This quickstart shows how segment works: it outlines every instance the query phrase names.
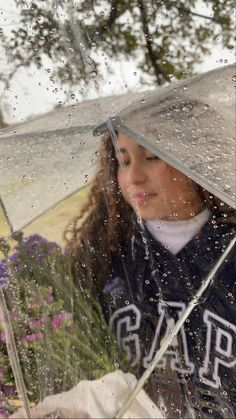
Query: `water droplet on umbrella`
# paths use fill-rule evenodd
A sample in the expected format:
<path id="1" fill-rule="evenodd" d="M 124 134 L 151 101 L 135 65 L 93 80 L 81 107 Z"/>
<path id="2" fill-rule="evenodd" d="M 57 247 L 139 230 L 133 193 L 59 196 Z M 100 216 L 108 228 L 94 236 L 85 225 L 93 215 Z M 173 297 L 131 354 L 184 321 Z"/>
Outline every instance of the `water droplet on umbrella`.
<path id="1" fill-rule="evenodd" d="M 91 65 L 93 62 L 91 58 L 89 57 L 88 56 L 86 60 L 89 65 Z"/>
<path id="2" fill-rule="evenodd" d="M 192 109 L 188 106 L 183 106 L 182 110 L 184 111 L 182 112 L 188 112 Z"/>
<path id="3" fill-rule="evenodd" d="M 97 74 L 98 73 L 94 70 L 89 73 L 91 78 L 96 78 Z"/>

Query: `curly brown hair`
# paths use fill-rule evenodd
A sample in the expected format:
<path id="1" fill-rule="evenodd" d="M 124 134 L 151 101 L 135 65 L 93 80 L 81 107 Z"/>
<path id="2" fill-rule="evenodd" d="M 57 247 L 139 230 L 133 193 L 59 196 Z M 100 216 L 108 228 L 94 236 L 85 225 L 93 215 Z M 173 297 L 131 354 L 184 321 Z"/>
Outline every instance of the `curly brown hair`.
<path id="1" fill-rule="evenodd" d="M 99 153 L 99 168 L 94 181 L 91 187 L 85 204 L 82 208 L 79 214 L 68 226 L 65 232 L 65 239 L 67 243 L 66 250 L 73 256 L 73 273 L 76 280 L 79 284 L 91 288 L 97 287 L 99 281 L 98 276 L 95 272 L 99 272 L 99 277 L 106 276 L 111 262 L 112 254 L 118 251 L 122 251 L 124 243 L 132 236 L 132 224 L 130 221 L 134 212 L 124 199 L 122 194 L 118 186 L 116 174 L 118 165 L 111 139 L 109 134 L 105 134 L 102 139 Z"/>
<path id="2" fill-rule="evenodd" d="M 76 281 L 83 289 L 86 288 L 94 289 L 95 293 L 100 292 L 103 287 L 104 281 L 112 267 L 112 255 L 118 252 L 122 253 L 126 247 L 137 227 L 137 218 L 132 208 L 125 201 L 117 183 L 117 172 L 118 164 L 110 135 L 107 133 L 102 138 L 99 154 L 100 159 L 99 168 L 95 179 L 91 187 L 85 204 L 82 208 L 79 215 L 71 222 L 65 232 L 65 237 L 67 244 L 66 248 L 73 258 L 73 263 L 72 270 Z M 203 188 L 198 185 L 196 185 L 203 202 L 208 209 L 215 214 L 216 222 L 236 222 L 236 211 Z"/>

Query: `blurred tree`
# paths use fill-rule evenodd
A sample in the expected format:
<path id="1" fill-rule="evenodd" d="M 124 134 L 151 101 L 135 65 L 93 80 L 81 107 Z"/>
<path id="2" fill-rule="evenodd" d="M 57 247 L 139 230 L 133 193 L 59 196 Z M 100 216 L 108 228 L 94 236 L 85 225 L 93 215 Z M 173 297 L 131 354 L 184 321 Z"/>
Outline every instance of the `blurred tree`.
<path id="1" fill-rule="evenodd" d="M 200 63 L 204 55 L 210 52 L 212 46 L 216 42 L 220 42 L 225 48 L 233 49 L 235 36 L 234 5 L 234 0 L 209 0 L 202 2 L 208 11 L 206 16 L 196 12 L 200 0 L 167 0 L 163 1 L 153 0 L 80 0 L 75 1 L 49 0 L 15 0 L 20 13 L 20 19 L 17 29 L 12 30 L 10 37 L 2 33 L 0 39 L 11 65 L 11 71 L 4 77 L 7 84 L 19 67 L 27 67 L 33 63 L 39 68 L 43 66 L 43 59 L 45 55 L 52 59 L 55 71 L 51 76 L 52 81 L 55 76 L 63 83 L 76 84 L 87 82 L 90 77 L 96 79 L 96 73 L 99 63 L 97 57 L 101 56 L 122 61 L 132 58 L 137 61 L 137 68 L 141 69 L 143 75 L 147 74 L 149 80 L 158 84 L 168 81 L 173 77 L 178 79 L 193 72 L 195 63 Z"/>

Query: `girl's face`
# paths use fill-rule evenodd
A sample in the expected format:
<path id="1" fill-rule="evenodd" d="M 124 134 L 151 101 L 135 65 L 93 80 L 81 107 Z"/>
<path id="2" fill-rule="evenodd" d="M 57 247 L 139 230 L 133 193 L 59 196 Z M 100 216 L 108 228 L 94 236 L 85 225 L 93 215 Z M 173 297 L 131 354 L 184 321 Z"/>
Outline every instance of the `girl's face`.
<path id="1" fill-rule="evenodd" d="M 117 175 L 118 184 L 126 201 L 130 204 L 138 215 L 145 220 L 157 219 L 170 220 L 181 220 L 188 219 L 197 214 L 203 209 L 203 203 L 197 191 L 196 184 L 187 177 L 163 161 L 146 149 L 139 145 L 133 140 L 120 133 L 119 132 L 118 136 L 117 153 L 116 157 L 119 165 Z"/>

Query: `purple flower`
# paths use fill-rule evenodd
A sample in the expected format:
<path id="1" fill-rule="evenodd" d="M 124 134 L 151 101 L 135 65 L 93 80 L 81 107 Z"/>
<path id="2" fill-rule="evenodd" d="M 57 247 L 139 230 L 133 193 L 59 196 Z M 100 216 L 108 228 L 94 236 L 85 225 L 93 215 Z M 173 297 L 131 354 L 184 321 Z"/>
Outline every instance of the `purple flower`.
<path id="1" fill-rule="evenodd" d="M 48 303 L 50 303 L 54 301 L 53 290 L 51 289 L 49 289 L 48 292 L 46 299 Z"/>
<path id="2" fill-rule="evenodd" d="M 114 296 L 120 294 L 123 289 L 123 280 L 119 277 L 115 276 L 109 283 L 107 283 L 103 289 L 103 293 L 106 294 L 111 294 Z"/>
<path id="3" fill-rule="evenodd" d="M 0 259 L 0 286 L 7 284 L 8 280 L 10 276 L 10 273 L 8 268 L 6 259 L 2 259 L 1 261 Z"/>
<path id="4" fill-rule="evenodd" d="M 34 328 L 40 327 L 41 325 L 45 324 L 46 320 L 47 320 L 47 316 L 42 316 L 41 318 L 37 319 L 30 319 L 29 321 L 29 325 Z"/>
<path id="5" fill-rule="evenodd" d="M 15 271 L 17 272 L 21 272 L 23 271 L 23 267 L 20 260 L 20 255 L 19 251 L 17 251 L 9 257 L 9 262 L 13 264 L 14 268 Z"/>
<path id="6" fill-rule="evenodd" d="M 16 252 L 10 256 L 9 260 L 12 262 L 18 262 L 19 260 L 19 252 L 18 251 Z"/>
<path id="7" fill-rule="evenodd" d="M 51 324 L 54 329 L 60 329 L 62 327 L 63 321 L 68 320 L 73 320 L 73 314 L 68 312 L 63 313 L 55 314 L 53 317 Z"/>
<path id="8" fill-rule="evenodd" d="M 25 237 L 15 248 L 15 249 L 21 252 L 23 251 L 25 253 L 26 257 L 33 257 L 36 261 L 40 261 L 51 254 L 52 252 L 60 250 L 60 246 L 57 243 L 48 241 L 40 235 L 35 234 Z"/>
<path id="9" fill-rule="evenodd" d="M 6 333 L 3 331 L 1 331 L 0 334 L 0 341 L 4 342 L 5 344 L 6 340 Z"/>
<path id="10" fill-rule="evenodd" d="M 40 332 L 36 333 L 33 333 L 26 336 L 26 341 L 30 342 L 42 340 L 43 336 L 44 335 Z"/>
<path id="11" fill-rule="evenodd" d="M 0 407 L 0 418 L 4 418 L 5 419 L 9 417 L 9 413 L 7 409 L 4 407 Z"/>
<path id="12" fill-rule="evenodd" d="M 2 387 L 1 392 L 9 399 L 14 397 L 16 393 L 16 389 L 14 385 L 9 385 L 10 384 L 6 385 L 2 385 Z"/>

